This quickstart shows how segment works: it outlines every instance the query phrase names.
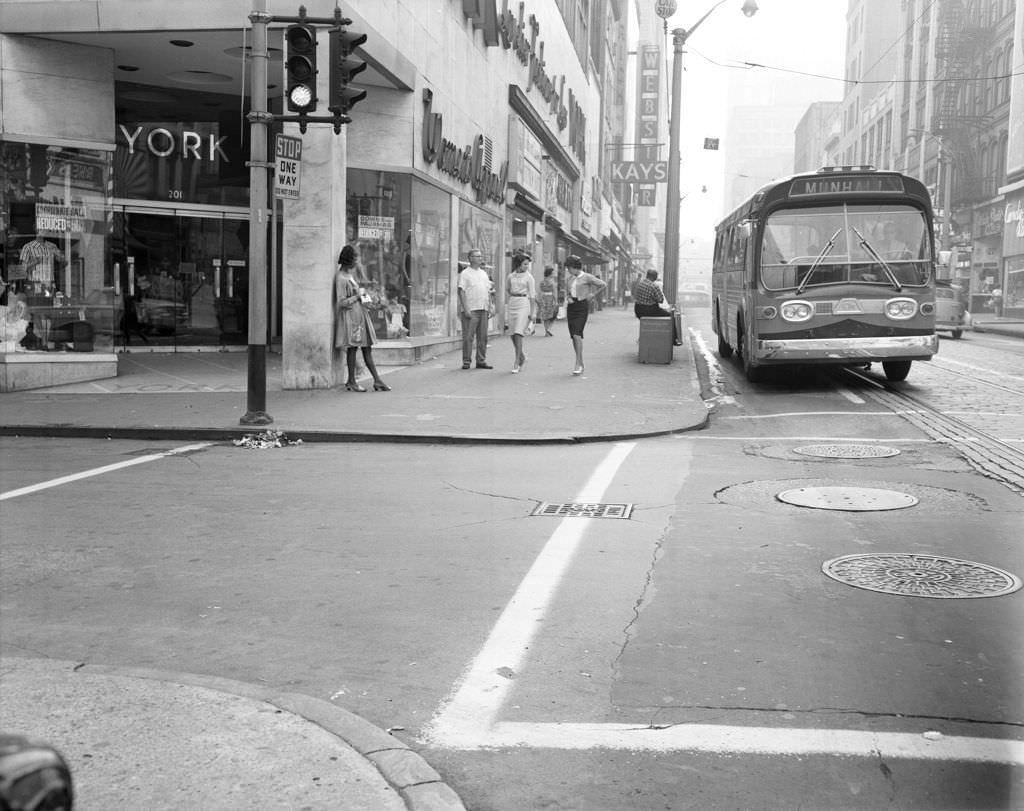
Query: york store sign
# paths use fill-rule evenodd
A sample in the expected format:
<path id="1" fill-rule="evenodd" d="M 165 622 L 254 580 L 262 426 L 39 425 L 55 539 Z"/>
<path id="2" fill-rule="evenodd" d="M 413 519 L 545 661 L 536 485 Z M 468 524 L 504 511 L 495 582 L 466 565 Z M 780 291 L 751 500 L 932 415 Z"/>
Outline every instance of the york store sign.
<path id="1" fill-rule="evenodd" d="M 192 122 L 188 123 L 117 123 L 114 180 L 116 197 L 167 202 L 217 203 L 226 202 L 219 194 L 217 186 L 235 185 L 240 177 L 247 177 L 238 129 L 224 127 L 215 122 Z"/>

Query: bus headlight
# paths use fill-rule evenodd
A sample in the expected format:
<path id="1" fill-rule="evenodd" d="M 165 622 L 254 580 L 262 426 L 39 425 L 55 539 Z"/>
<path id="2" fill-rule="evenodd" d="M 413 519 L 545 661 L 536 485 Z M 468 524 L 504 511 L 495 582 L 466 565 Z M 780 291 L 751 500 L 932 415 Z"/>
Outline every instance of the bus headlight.
<path id="1" fill-rule="evenodd" d="M 914 299 L 906 298 L 896 298 L 886 301 L 884 309 L 886 316 L 895 320 L 906 320 L 912 318 L 917 312 L 917 304 Z"/>
<path id="2" fill-rule="evenodd" d="M 806 301 L 796 300 L 786 302 L 781 305 L 780 310 L 781 315 L 784 320 L 792 322 L 803 322 L 811 319 L 814 314 L 814 306 Z"/>

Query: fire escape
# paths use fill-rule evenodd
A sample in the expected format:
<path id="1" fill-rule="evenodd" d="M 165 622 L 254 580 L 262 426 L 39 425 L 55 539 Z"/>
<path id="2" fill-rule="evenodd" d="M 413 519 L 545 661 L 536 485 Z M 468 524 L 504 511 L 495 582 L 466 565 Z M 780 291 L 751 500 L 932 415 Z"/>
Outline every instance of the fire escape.
<path id="1" fill-rule="evenodd" d="M 933 104 L 932 132 L 941 138 L 943 147 L 954 166 L 952 196 L 953 208 L 979 202 L 991 196 L 992 178 L 982 177 L 977 136 L 990 121 L 989 116 L 972 112 L 971 101 L 977 91 L 971 72 L 983 63 L 993 31 L 981 20 L 983 4 L 975 0 L 942 0 L 938 30 L 935 40 L 936 74 L 937 83 Z"/>

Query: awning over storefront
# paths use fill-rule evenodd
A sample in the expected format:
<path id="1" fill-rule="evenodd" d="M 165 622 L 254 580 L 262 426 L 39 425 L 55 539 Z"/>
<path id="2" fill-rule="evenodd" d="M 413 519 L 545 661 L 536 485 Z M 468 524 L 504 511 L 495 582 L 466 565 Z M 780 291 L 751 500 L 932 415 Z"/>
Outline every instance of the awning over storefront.
<path id="1" fill-rule="evenodd" d="M 516 191 L 514 198 L 514 207 L 523 212 L 532 219 L 539 221 L 543 219 L 544 213 L 544 209 L 538 203 L 528 196 Z"/>

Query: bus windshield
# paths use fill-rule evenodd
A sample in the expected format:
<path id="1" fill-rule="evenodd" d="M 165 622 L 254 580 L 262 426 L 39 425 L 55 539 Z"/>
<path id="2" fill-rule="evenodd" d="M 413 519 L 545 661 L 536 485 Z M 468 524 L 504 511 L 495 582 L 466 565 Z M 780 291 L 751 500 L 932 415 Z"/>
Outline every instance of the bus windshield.
<path id="1" fill-rule="evenodd" d="M 933 259 L 926 218 L 923 212 L 909 205 L 867 205 L 843 204 L 818 208 L 784 209 L 770 214 L 765 223 L 761 248 L 761 281 L 765 288 L 775 290 L 853 283 L 894 287 L 927 285 L 931 277 Z"/>

